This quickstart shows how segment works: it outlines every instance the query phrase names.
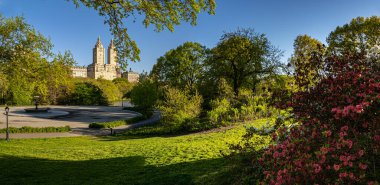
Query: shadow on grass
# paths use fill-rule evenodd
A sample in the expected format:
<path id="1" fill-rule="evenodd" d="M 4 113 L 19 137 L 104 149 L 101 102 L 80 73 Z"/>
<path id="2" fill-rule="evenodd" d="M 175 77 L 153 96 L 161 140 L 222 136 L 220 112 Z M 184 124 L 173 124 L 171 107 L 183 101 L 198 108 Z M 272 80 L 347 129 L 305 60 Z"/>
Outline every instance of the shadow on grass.
<path id="1" fill-rule="evenodd" d="M 164 166 L 159 166 L 145 165 L 145 159 L 140 156 L 134 156 L 122 158 L 114 158 L 79 161 L 50 160 L 37 158 L 21 157 L 17 157 L 5 155 L 1 155 L 0 158 L 0 183 L 3 184 L 132 184 L 130 185 L 139 184 L 169 185 L 172 184 L 215 184 L 215 177 L 220 176 L 226 164 L 226 160 L 222 158 L 218 159 L 203 160 L 192 162 L 181 163 Z"/>

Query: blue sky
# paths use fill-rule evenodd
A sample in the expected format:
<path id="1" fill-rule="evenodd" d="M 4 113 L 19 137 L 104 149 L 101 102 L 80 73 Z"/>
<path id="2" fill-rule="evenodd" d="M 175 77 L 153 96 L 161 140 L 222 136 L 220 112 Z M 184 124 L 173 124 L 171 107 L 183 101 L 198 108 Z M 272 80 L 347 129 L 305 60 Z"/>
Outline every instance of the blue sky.
<path id="1" fill-rule="evenodd" d="M 130 63 L 129 67 L 138 72 L 150 71 L 157 58 L 161 56 L 167 51 L 187 41 L 193 41 L 198 42 L 210 48 L 215 46 L 224 32 L 234 31 L 238 28 L 254 28 L 256 32 L 265 33 L 273 45 L 284 51 L 283 61 L 286 62 L 293 50 L 293 42 L 297 35 L 307 34 L 323 42 L 331 31 L 340 25 L 347 23 L 353 18 L 360 16 L 366 17 L 375 15 L 380 16 L 380 0 L 374 0 L 217 0 L 216 15 L 212 16 L 205 13 L 201 14 L 198 19 L 198 25 L 194 27 L 184 23 L 175 28 L 175 32 L 164 31 L 159 33 L 155 32 L 153 27 L 145 28 L 139 20 L 135 23 L 128 21 L 127 26 L 131 37 L 135 39 L 141 50 L 141 63 Z M 75 8 L 74 4 L 65 0 L 0 0 L 0 13 L 7 17 L 21 15 L 25 17 L 28 23 L 34 26 L 34 28 L 50 39 L 54 45 L 54 52 L 70 50 L 79 65 L 89 65 L 92 61 L 92 50 L 99 35 L 104 46 L 108 46 L 111 36 L 107 25 L 103 24 L 104 19 L 98 15 L 96 11 L 85 7 Z"/>

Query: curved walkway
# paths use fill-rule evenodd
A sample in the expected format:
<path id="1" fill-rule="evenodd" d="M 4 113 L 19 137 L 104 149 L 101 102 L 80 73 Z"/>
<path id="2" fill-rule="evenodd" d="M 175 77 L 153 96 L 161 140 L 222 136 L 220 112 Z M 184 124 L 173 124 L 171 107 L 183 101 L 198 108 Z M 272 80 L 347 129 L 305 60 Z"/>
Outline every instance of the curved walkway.
<path id="1" fill-rule="evenodd" d="M 68 115 L 55 117 L 53 118 L 50 117 L 45 120 L 42 118 L 29 117 L 20 124 L 18 124 L 18 127 L 24 126 L 28 126 L 23 122 L 27 122 L 30 126 L 37 125 L 36 127 L 52 126 L 51 123 L 55 126 L 62 126 L 69 125 L 72 131 L 63 133 L 24 133 L 10 134 L 10 138 L 46 138 L 65 137 L 88 136 L 103 136 L 111 134 L 111 129 L 93 129 L 87 127 L 93 121 L 90 119 L 92 114 L 94 114 L 98 117 L 95 119 L 99 122 L 126 119 L 134 117 L 141 115 L 141 114 L 136 112 L 124 110 L 120 112 L 120 107 L 65 107 L 61 110 L 69 111 L 71 113 Z M 113 134 L 122 132 L 126 130 L 143 126 L 155 123 L 160 120 L 160 111 L 155 111 L 151 118 L 129 125 L 125 125 L 118 127 L 112 129 Z M 10 120 L 15 121 L 15 118 L 19 120 L 23 116 L 14 116 L 12 120 L 10 115 Z M 0 128 L 4 128 L 6 124 L 0 124 Z M 0 138 L 5 138 L 5 134 L 0 134 Z M 0 116 L 2 120 L 5 119 L 4 115 Z M 90 112 L 88 108 L 94 109 Z M 107 118 L 108 117 L 104 115 L 112 116 Z M 76 110 L 74 113 L 71 111 Z M 57 110 L 57 107 L 53 108 Z M 102 111 L 98 110 L 102 108 Z"/>

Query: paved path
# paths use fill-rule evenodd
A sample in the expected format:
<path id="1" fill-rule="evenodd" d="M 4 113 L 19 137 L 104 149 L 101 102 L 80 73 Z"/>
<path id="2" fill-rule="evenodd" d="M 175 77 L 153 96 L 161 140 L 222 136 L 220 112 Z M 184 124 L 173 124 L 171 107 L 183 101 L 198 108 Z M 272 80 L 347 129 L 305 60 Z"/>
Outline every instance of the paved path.
<path id="1" fill-rule="evenodd" d="M 72 131 L 64 133 L 30 133 L 10 134 L 10 138 L 46 138 L 65 137 L 88 136 L 102 136 L 111 134 L 111 129 L 91 129 L 87 126 L 92 122 L 88 115 L 95 114 L 100 118 L 95 120 L 101 119 L 103 121 L 107 115 L 115 113 L 115 109 L 115 107 L 89 107 L 97 111 L 88 111 L 89 106 L 88 108 L 81 107 L 82 111 L 77 107 L 69 107 L 72 109 L 77 111 L 76 115 L 72 113 L 66 116 L 51 118 L 47 119 L 51 121 L 44 120 L 43 118 L 33 118 L 27 117 L 27 119 L 22 122 L 24 124 L 18 124 L 19 128 L 26 123 L 30 125 L 36 125 L 42 127 L 48 125 L 54 124 L 55 126 L 59 126 L 59 123 L 63 122 L 71 127 Z M 126 130 L 151 124 L 156 123 L 160 118 L 160 113 L 157 111 L 155 111 L 151 118 L 129 125 L 125 125 L 118 127 L 112 129 L 113 133 L 118 133 L 122 132 Z M 122 112 L 126 113 L 122 118 L 118 117 L 115 119 L 115 117 L 107 118 L 107 122 L 110 119 L 115 120 L 126 119 L 142 115 L 136 112 L 123 110 Z M 5 134 L 0 134 L 0 138 L 5 138 Z M 103 109 L 100 114 L 99 108 Z M 65 110 L 69 111 L 66 106 Z M 130 116 L 125 118 L 125 115 Z M 114 112 L 108 112 L 106 111 L 113 111 Z M 32 121 L 36 121 L 38 122 L 30 122 Z M 120 110 L 120 106 L 118 109 L 117 110 Z M 3 127 L 6 125 L 4 123 Z M 20 119 L 20 117 L 17 118 Z"/>

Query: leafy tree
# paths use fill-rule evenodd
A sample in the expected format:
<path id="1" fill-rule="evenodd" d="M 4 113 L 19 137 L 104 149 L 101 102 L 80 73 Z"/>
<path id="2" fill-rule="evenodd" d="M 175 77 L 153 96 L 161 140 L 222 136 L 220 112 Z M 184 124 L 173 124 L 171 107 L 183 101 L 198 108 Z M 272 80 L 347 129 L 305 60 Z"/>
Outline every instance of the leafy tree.
<path id="1" fill-rule="evenodd" d="M 119 90 L 117 86 L 111 81 L 103 79 L 100 78 L 93 82 L 95 84 L 101 89 L 104 94 L 104 95 L 107 99 L 108 103 L 114 102 L 116 101 L 120 101 L 122 96 L 122 94 Z"/>
<path id="2" fill-rule="evenodd" d="M 126 78 L 115 78 L 115 79 L 111 81 L 117 86 L 119 90 L 122 94 L 124 96 L 128 93 L 130 92 L 133 87 L 133 83 L 132 85 Z"/>
<path id="3" fill-rule="evenodd" d="M 0 14 L 0 64 L 5 64 L 13 61 L 18 58 L 22 55 L 26 55 L 34 53 L 38 53 L 42 56 L 51 56 L 51 51 L 52 45 L 49 40 L 45 38 L 42 34 L 38 32 L 30 25 L 26 23 L 24 18 L 19 16 L 12 18 L 7 18 Z"/>
<path id="4" fill-rule="evenodd" d="M 158 90 L 156 85 L 151 79 L 147 79 L 143 81 L 141 81 L 135 85 L 131 91 L 131 95 L 130 100 L 131 98 L 131 103 L 135 105 L 144 109 L 150 109 L 154 107 L 155 106 L 158 99 Z"/>
<path id="5" fill-rule="evenodd" d="M 47 84 L 49 91 L 49 95 L 48 93 L 49 99 L 49 103 L 54 104 L 56 104 L 59 96 L 65 93 L 67 89 L 66 89 L 72 81 L 71 76 L 72 72 L 70 67 L 74 65 L 75 65 L 76 61 L 74 60 L 73 56 L 70 51 L 66 51 L 64 54 L 58 53 L 53 60 L 49 64 L 49 66 L 45 68 Z"/>
<path id="6" fill-rule="evenodd" d="M 260 78 L 266 75 L 274 74 L 278 70 L 281 65 L 279 59 L 281 55 L 281 52 L 273 46 L 270 43 L 264 34 L 255 33 L 253 29 L 238 29 L 237 31 L 229 33 L 225 33 L 216 47 L 212 49 L 210 58 L 207 62 L 207 67 L 211 75 L 224 78 L 232 85 L 235 96 L 238 96 L 240 88 L 244 86 L 254 88 L 258 82 Z"/>
<path id="7" fill-rule="evenodd" d="M 342 26 L 338 26 L 335 30 L 331 32 L 327 39 L 328 46 L 327 50 L 329 55 L 339 56 L 357 54 L 365 55 L 367 50 L 376 45 L 380 45 L 380 17 L 376 16 L 371 17 L 367 18 L 362 17 L 358 17 L 354 19 L 349 23 Z"/>
<path id="8" fill-rule="evenodd" d="M 71 0 L 78 6 L 82 4 L 93 9 L 97 10 L 100 15 L 105 17 L 105 23 L 109 25 L 111 33 L 115 36 L 115 45 L 118 52 L 118 60 L 124 70 L 127 65 L 127 60 L 136 61 L 140 60 L 139 55 L 140 51 L 138 48 L 136 43 L 130 37 L 124 24 L 126 20 L 132 16 L 136 19 L 135 15 L 140 15 L 144 16 L 143 23 L 146 28 L 151 24 L 155 26 L 155 31 L 161 31 L 166 28 L 171 31 L 174 31 L 174 26 L 179 25 L 182 21 L 191 22 L 192 25 L 196 25 L 197 15 L 202 11 L 208 11 L 209 14 L 214 14 L 215 6 L 215 0 L 169 0 L 165 1 L 159 0 L 142 1 L 138 0 L 107 0 L 101 1 L 79 0 Z"/>
<path id="9" fill-rule="evenodd" d="M 102 90 L 96 85 L 90 82 L 80 82 L 75 84 L 75 87 L 73 91 L 69 96 L 64 99 L 62 103 L 66 104 L 77 105 L 108 105 L 108 103 L 107 98 Z"/>
<path id="10" fill-rule="evenodd" d="M 294 52 L 289 62 L 294 66 L 295 74 L 294 73 L 296 83 L 299 87 L 303 87 L 307 88 L 310 86 L 316 85 L 314 84 L 319 81 L 322 76 L 323 70 L 323 59 L 325 51 L 325 47 L 322 43 L 315 39 L 314 39 L 307 35 L 298 35 L 294 42 Z"/>
<path id="11" fill-rule="evenodd" d="M 202 75 L 203 71 L 203 64 L 206 58 L 207 49 L 199 43 L 187 42 L 182 45 L 176 48 L 169 51 L 163 56 L 159 58 L 154 66 L 151 74 L 156 80 L 165 84 L 185 90 L 185 89 L 191 91 L 193 94 L 196 90 L 196 86 L 200 79 Z"/>

